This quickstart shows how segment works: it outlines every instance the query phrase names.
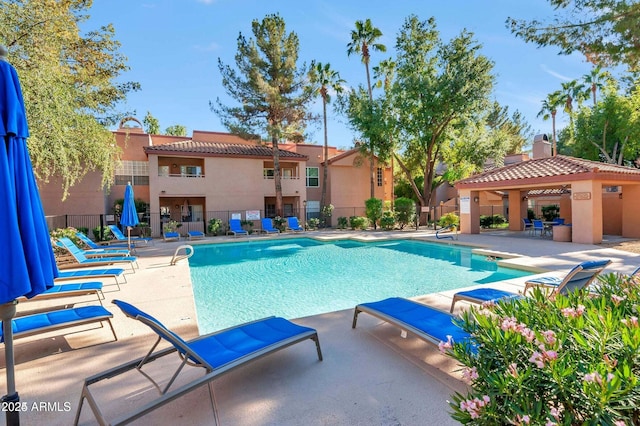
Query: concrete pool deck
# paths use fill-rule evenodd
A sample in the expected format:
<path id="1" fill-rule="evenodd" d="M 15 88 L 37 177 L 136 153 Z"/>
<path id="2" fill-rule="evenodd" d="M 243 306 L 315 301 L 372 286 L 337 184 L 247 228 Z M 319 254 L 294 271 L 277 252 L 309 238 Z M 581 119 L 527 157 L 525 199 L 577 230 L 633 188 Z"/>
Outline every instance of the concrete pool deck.
<path id="1" fill-rule="evenodd" d="M 302 342 L 217 379 L 213 386 L 220 423 L 224 425 L 423 425 L 427 424 L 454 425 L 447 402 L 451 394 L 465 391 L 456 362 L 440 354 L 436 346 L 412 337 L 402 338 L 398 330 L 365 314 L 361 315 L 356 330 L 351 329 L 353 309 L 294 320 L 318 330 L 325 361 L 318 362 L 312 342 Z M 140 270 L 127 274 L 128 282 L 120 286 L 106 285 L 104 305 L 114 314 L 113 324 L 119 339 L 115 343 L 108 328 L 98 329 L 85 326 L 19 339 L 15 343 L 17 389 L 27 409 L 20 414 L 24 425 L 67 425 L 73 422 L 84 378 L 144 355 L 155 341 L 155 336 L 146 326 L 125 317 L 110 301 L 117 298 L 131 303 L 155 317 L 184 338 L 194 338 L 198 333 L 188 263 L 184 260 L 173 266 L 168 265 L 178 245 L 244 240 L 248 237 L 216 237 L 194 242 L 164 242 L 158 239 L 153 247 L 138 250 Z M 505 264 L 564 272 L 582 260 L 607 257 L 614 261 L 604 272 L 630 273 L 640 262 L 640 255 L 598 246 L 556 242 L 505 231 L 459 236 L 457 243 L 483 247 Z M 156 397 L 158 392 L 139 374 L 133 372 L 108 381 L 96 388 L 99 403 L 107 418 L 111 419 Z M 133 424 L 171 425 L 196 425 L 215 424 L 206 385 L 139 420 Z M 321 231 L 294 235 L 326 238 L 357 238 L 366 240 L 397 237 L 435 240 L 432 230 L 394 232 L 371 231 L 359 233 L 344 231 Z M 149 365 L 151 375 L 167 379 L 178 364 L 178 357 L 170 356 Z M 448 311 L 453 291 L 415 297 L 420 301 Z M 522 289 L 524 279 L 517 279 L 490 285 L 514 291 Z M 0 393 L 6 393 L 4 351 L 0 350 Z M 203 370 L 189 367 L 178 380 L 182 383 L 202 375 Z M 81 424 L 97 424 L 86 402 L 81 415 Z M 36 309 L 45 302 L 19 303 L 18 311 Z M 59 302 L 73 303 L 78 301 L 66 299 Z M 457 309 L 464 309 L 467 305 L 459 303 Z M 0 425 L 5 420 L 0 412 Z"/>

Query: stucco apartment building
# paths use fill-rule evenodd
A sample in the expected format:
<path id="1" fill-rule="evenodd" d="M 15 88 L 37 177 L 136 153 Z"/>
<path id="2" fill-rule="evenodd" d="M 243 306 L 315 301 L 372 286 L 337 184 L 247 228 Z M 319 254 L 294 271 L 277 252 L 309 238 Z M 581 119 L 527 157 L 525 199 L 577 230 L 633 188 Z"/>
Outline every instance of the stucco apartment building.
<path id="1" fill-rule="evenodd" d="M 46 216 L 64 215 L 70 217 L 77 215 L 97 216 L 104 215 L 111 223 L 116 200 L 123 198 L 126 185 L 131 181 L 136 198 L 148 203 L 147 217 L 154 236 L 160 236 L 161 223 L 171 220 L 183 223 L 184 230 L 203 230 L 210 219 L 217 218 L 227 221 L 232 216 L 245 220 L 257 217 L 275 217 L 275 187 L 273 177 L 273 148 L 268 144 L 243 139 L 229 133 L 205 131 L 193 131 L 192 137 L 184 137 L 146 134 L 141 127 L 122 127 L 114 132 L 116 142 L 122 150 L 121 162 L 116 169 L 114 185 L 106 192 L 100 186 L 102 175 L 93 171 L 72 188 L 66 200 L 62 201 L 61 183 L 54 178 L 48 183 L 39 183 Z M 324 167 L 328 167 L 327 202 L 334 206 L 333 222 L 340 216 L 364 215 L 364 201 L 370 197 L 369 159 L 356 148 L 344 151 L 331 146 L 325 159 L 323 145 L 280 143 L 280 160 L 284 214 L 295 216 L 302 220 L 319 216 Z M 375 197 L 387 201 L 392 197 L 392 172 L 390 166 L 375 162 Z M 100 223 L 80 224 L 66 222 L 70 226 L 96 227 Z"/>

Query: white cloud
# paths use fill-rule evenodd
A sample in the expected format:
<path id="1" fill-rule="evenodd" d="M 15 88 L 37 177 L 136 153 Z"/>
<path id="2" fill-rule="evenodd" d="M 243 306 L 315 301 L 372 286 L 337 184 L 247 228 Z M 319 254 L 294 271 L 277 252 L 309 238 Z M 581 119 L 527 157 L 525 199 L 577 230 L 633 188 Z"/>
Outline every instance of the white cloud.
<path id="1" fill-rule="evenodd" d="M 542 64 L 540 66 L 544 72 L 548 74 L 561 80 L 568 81 L 574 80 L 570 77 L 568 77 L 552 70 L 547 67 L 546 65 Z"/>
<path id="2" fill-rule="evenodd" d="M 215 51 L 219 50 L 220 46 L 217 42 L 212 42 L 207 45 L 195 45 L 194 48 L 195 50 L 209 52 L 211 51 Z M 209 1 L 215 1 L 213 0 L 206 0 Z M 198 0 L 201 1 L 206 1 L 204 0 Z"/>

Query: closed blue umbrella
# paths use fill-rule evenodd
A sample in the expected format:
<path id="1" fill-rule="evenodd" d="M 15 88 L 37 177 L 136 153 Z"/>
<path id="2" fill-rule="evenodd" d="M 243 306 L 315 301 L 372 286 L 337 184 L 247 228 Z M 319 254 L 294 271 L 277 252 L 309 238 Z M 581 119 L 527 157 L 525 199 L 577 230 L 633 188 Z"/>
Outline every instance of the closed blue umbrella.
<path id="1" fill-rule="evenodd" d="M 129 182 L 125 190 L 123 208 L 122 214 L 120 220 L 120 225 L 127 228 L 128 245 L 130 251 L 131 249 L 130 228 L 136 226 L 139 222 L 134 200 L 134 195 L 133 188 Z"/>
<path id="2" fill-rule="evenodd" d="M 0 245 L 0 319 L 2 319 L 6 359 L 7 393 L 1 400 L 15 402 L 20 401 L 15 386 L 12 322 L 16 309 L 16 298 L 23 296 L 32 297 L 51 287 L 58 272 L 46 222 L 25 139 L 29 136 L 22 94 L 16 70 L 3 58 L 5 50 L 0 45 L 0 133 L 4 143 L 0 149 L 0 221 L 2 228 L 3 241 Z M 7 424 L 19 424 L 18 411 L 7 411 Z M 10 403 L 9 407 L 19 405 Z"/>

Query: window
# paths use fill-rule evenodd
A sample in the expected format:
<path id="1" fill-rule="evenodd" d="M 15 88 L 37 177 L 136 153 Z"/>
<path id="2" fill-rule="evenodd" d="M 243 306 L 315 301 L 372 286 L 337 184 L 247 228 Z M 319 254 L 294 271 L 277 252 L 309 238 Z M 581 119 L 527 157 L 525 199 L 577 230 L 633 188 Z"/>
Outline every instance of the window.
<path id="1" fill-rule="evenodd" d="M 169 175 L 169 166 L 167 165 L 163 165 L 165 166 L 159 166 L 158 169 L 158 176 L 163 177 L 168 177 Z"/>
<path id="2" fill-rule="evenodd" d="M 115 185 L 126 185 L 130 182 L 135 185 L 149 185 L 148 175 L 149 176 L 148 162 L 144 161 L 123 161 L 115 168 Z"/>
<path id="3" fill-rule="evenodd" d="M 274 169 L 272 168 L 264 168 L 263 171 L 263 177 L 266 179 L 273 179 L 274 177 Z"/>
<path id="4" fill-rule="evenodd" d="M 319 185 L 319 168 L 317 167 L 307 167 L 306 170 L 306 186 L 309 187 L 318 187 Z"/>
<path id="5" fill-rule="evenodd" d="M 276 213 L 275 204 L 266 204 L 265 207 L 265 217 L 267 217 L 272 218 L 276 216 Z"/>
<path id="6" fill-rule="evenodd" d="M 202 168 L 199 166 L 183 165 L 185 166 L 180 166 L 180 172 L 182 177 L 201 177 L 202 175 Z"/>
<path id="7" fill-rule="evenodd" d="M 378 167 L 377 170 L 377 186 L 381 187 L 382 185 L 383 187 L 383 169 L 380 167 Z"/>

